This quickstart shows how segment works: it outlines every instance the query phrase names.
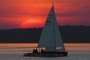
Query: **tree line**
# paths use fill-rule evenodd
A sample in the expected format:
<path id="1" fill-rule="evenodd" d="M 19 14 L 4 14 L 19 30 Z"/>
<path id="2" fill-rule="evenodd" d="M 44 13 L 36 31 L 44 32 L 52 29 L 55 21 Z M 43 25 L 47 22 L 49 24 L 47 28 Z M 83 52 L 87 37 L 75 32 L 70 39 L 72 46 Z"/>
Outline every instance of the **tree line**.
<path id="1" fill-rule="evenodd" d="M 43 28 L 26 28 L 20 29 L 22 28 L 18 28 L 16 29 L 12 29 L 4 30 L 0 30 L 0 43 L 38 43 L 41 33 Z M 90 43 L 90 26 L 82 26 L 84 25 L 76 26 L 72 26 L 69 25 L 65 26 L 59 26 L 60 32 L 64 43 Z"/>

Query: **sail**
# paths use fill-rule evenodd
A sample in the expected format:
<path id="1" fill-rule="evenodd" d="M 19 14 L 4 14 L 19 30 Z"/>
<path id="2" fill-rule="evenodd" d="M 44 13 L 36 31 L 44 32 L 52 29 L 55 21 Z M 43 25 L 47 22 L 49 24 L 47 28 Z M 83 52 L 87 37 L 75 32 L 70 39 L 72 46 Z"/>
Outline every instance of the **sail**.
<path id="1" fill-rule="evenodd" d="M 65 50 L 61 36 L 59 30 L 56 20 L 56 18 L 54 12 L 54 5 L 53 5 L 49 13 L 47 18 L 43 29 L 41 35 L 38 45 L 39 48 L 45 47 L 47 49 L 45 50 L 50 50 L 55 51 L 56 49 L 56 47 L 62 47 L 62 49 L 58 51 L 65 51 Z"/>
<path id="2" fill-rule="evenodd" d="M 56 35 L 52 32 L 54 32 L 54 27 L 53 26 L 55 25 L 54 14 L 54 7 L 53 5 L 49 13 L 47 18 L 43 29 L 42 32 L 39 42 L 38 47 L 52 47 L 56 45 L 55 43 L 55 39 L 54 35 Z"/>
<path id="3" fill-rule="evenodd" d="M 61 51 L 63 51 L 64 53 L 65 49 L 62 38 L 60 32 L 59 28 L 58 27 L 57 21 L 56 20 L 56 16 L 55 19 L 55 35 L 56 43 L 56 47 L 60 47 L 62 48 L 58 50 Z"/>

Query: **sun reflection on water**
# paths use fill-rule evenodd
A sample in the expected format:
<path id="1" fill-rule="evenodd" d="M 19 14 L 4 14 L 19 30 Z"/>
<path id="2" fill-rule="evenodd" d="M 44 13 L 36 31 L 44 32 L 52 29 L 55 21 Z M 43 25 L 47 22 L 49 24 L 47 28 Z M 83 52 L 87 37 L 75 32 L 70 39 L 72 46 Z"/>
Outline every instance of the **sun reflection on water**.
<path id="1" fill-rule="evenodd" d="M 32 46 L 30 47 L 34 46 L 34 47 L 38 45 L 38 43 L 0 43 L 0 46 L 7 46 L 5 47 L 10 46 L 8 47 L 13 46 L 18 46 L 16 47 L 21 46 Z M 90 46 L 90 43 L 64 43 L 64 46 Z"/>

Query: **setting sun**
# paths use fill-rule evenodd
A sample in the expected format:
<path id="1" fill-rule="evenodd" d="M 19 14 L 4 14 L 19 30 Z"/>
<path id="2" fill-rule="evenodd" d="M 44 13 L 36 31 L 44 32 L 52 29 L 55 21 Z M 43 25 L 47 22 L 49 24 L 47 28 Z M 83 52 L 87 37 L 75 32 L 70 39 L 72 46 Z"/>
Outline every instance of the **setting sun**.
<path id="1" fill-rule="evenodd" d="M 37 27 L 35 28 L 42 27 L 43 27 L 43 22 L 41 20 L 31 19 L 29 20 L 27 20 L 23 22 L 20 26 L 20 28 L 32 28 Z"/>

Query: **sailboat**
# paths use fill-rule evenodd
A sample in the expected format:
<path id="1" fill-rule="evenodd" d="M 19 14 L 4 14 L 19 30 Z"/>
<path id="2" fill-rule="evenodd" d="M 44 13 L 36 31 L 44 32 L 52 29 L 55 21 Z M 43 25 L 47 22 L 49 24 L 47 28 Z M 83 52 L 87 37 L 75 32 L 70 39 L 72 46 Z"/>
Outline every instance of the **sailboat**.
<path id="1" fill-rule="evenodd" d="M 67 56 L 68 53 L 65 49 L 62 39 L 59 28 L 58 27 L 58 26 L 55 15 L 54 8 L 54 3 L 53 6 L 51 8 L 47 18 L 43 29 L 40 37 L 39 42 L 37 47 L 39 49 L 43 48 L 42 49 L 41 52 L 37 52 L 39 51 L 37 49 L 35 50 L 34 48 L 33 53 L 28 53 L 24 54 L 24 56 L 28 56 L 41 57 L 50 57 L 48 56 L 52 57 L 50 56 L 55 57 L 60 57 Z M 43 49 L 44 47 L 44 51 Z"/>

